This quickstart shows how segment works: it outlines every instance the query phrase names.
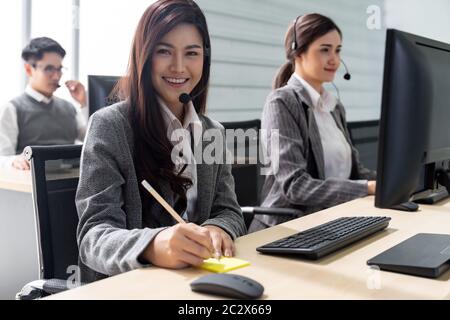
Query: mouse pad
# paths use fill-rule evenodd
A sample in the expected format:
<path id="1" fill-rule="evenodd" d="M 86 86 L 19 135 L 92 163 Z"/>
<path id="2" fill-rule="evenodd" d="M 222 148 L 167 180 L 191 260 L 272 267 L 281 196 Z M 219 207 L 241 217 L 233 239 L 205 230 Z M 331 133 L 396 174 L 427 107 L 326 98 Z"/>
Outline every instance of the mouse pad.
<path id="1" fill-rule="evenodd" d="M 219 259 L 213 258 L 211 258 L 203 261 L 205 262 L 199 267 L 201 268 L 210 271 L 218 273 L 222 273 L 237 269 L 243 267 L 250 265 L 251 264 L 247 261 L 241 259 L 230 257 L 223 257 Z"/>

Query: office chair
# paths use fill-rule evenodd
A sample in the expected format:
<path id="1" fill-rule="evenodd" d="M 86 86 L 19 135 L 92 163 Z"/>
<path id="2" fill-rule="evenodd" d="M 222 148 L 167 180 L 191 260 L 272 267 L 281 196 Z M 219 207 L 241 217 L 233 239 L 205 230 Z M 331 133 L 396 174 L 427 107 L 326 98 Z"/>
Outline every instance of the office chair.
<path id="1" fill-rule="evenodd" d="M 67 290 L 80 284 L 73 280 L 79 279 L 78 268 L 78 249 L 76 237 L 76 231 L 78 223 L 78 217 L 75 202 L 75 196 L 79 178 L 79 163 L 82 145 L 66 145 L 62 146 L 37 146 L 27 147 L 24 151 L 26 157 L 30 162 L 31 168 L 33 192 L 32 192 L 36 226 L 38 249 L 39 279 L 28 284 L 16 295 L 16 299 L 23 300 L 34 299 Z"/>
<path id="2" fill-rule="evenodd" d="M 254 216 L 258 214 L 277 215 L 289 216 L 293 219 L 303 215 L 302 211 L 291 208 L 275 208 L 259 207 L 261 190 L 264 182 L 264 177 L 260 172 L 261 167 L 259 159 L 259 134 L 261 126 L 260 119 L 236 122 L 221 122 L 226 130 L 237 130 L 241 129 L 247 133 L 245 140 L 227 139 L 227 145 L 228 151 L 233 152 L 234 160 L 232 166 L 232 173 L 235 183 L 235 191 L 238 202 L 242 209 L 246 226 L 249 227 Z"/>
<path id="3" fill-rule="evenodd" d="M 89 111 L 89 116 L 104 107 L 112 104 L 119 101 L 118 97 L 112 94 L 114 88 L 117 84 L 120 79 L 120 76 L 110 76 L 92 75 L 88 75 L 88 89 Z"/>
<path id="4" fill-rule="evenodd" d="M 379 125 L 379 120 L 372 120 L 368 121 L 364 121 L 350 122 L 347 125 L 349 132 L 351 140 L 355 147 L 359 151 L 360 157 L 360 161 L 369 169 L 373 170 L 377 170 L 378 137 Z"/>

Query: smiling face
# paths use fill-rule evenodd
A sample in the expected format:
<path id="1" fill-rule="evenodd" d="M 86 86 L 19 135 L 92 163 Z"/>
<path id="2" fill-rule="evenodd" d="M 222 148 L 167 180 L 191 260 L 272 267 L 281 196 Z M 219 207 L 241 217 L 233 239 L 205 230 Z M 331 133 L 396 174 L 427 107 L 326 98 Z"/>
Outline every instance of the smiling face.
<path id="1" fill-rule="evenodd" d="M 170 109 L 183 107 L 178 99 L 181 93 L 191 93 L 202 77 L 204 54 L 202 37 L 196 27 L 190 24 L 180 24 L 165 35 L 157 45 L 153 54 L 152 73 L 152 83 L 158 95 Z"/>
<path id="2" fill-rule="evenodd" d="M 324 82 L 331 82 L 334 80 L 335 74 L 340 65 L 340 53 L 342 45 L 342 40 L 337 30 L 333 30 L 318 38 L 310 44 L 306 52 L 295 58 L 295 71 L 318 91 L 317 89 L 321 87 Z"/>

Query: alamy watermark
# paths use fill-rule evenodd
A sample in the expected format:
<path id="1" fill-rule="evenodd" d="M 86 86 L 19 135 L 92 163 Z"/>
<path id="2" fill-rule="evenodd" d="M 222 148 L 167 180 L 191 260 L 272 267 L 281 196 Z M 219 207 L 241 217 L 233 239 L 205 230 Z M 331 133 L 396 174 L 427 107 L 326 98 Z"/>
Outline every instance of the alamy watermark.
<path id="1" fill-rule="evenodd" d="M 375 265 L 371 265 L 365 272 L 369 275 L 368 276 L 366 280 L 366 285 L 369 290 L 379 290 L 383 287 L 382 286 L 381 272 L 379 267 Z"/>
<path id="2" fill-rule="evenodd" d="M 67 267 L 66 273 L 70 275 L 69 276 L 66 281 L 66 285 L 68 289 L 72 289 L 80 286 L 81 284 L 81 271 L 79 266 L 77 265 L 71 265 Z"/>
<path id="3" fill-rule="evenodd" d="M 279 139 L 279 130 L 259 130 L 251 128 L 246 130 L 240 129 L 228 129 L 224 131 L 219 129 L 214 128 L 203 131 L 201 138 L 201 143 L 194 143 L 193 148 L 189 142 L 191 139 L 191 132 L 186 129 L 177 129 L 172 132 L 170 139 L 174 145 L 171 154 L 171 158 L 174 164 L 178 165 L 189 164 L 214 164 L 251 165 L 260 165 L 260 175 L 272 175 L 278 173 L 280 152 Z"/>
<path id="4" fill-rule="evenodd" d="M 381 22 L 382 24 L 381 15 L 381 8 L 377 5 L 371 5 L 367 7 L 366 12 L 369 15 L 366 21 L 366 25 L 369 30 L 381 30 Z"/>

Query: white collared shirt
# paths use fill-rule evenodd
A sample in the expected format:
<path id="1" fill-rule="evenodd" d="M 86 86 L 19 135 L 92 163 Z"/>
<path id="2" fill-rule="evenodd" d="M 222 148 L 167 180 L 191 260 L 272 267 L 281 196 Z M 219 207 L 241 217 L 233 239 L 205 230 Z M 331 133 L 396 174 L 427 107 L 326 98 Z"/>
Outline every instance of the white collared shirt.
<path id="1" fill-rule="evenodd" d="M 19 132 L 17 117 L 17 111 L 13 104 L 10 102 L 0 108 L 0 168 L 8 168 L 12 166 L 13 160 L 16 155 L 16 150 Z M 49 98 L 35 90 L 29 85 L 26 86 L 25 93 L 38 102 L 47 104 L 51 103 L 53 99 Z M 77 107 L 77 115 L 76 119 L 79 136 L 78 137 L 79 140 L 83 140 L 86 130 L 86 122 L 82 114 L 78 111 Z"/>
<path id="2" fill-rule="evenodd" d="M 26 86 L 25 93 L 27 94 L 35 100 L 39 102 L 47 104 L 47 105 L 52 102 L 53 98 L 51 97 L 49 98 L 39 92 L 35 90 L 29 85 Z"/>
<path id="3" fill-rule="evenodd" d="M 331 113 L 335 108 L 337 104 L 337 100 L 332 94 L 325 90 L 320 94 L 306 81 L 295 72 L 294 75 L 302 84 L 308 93 L 312 102 L 313 113 L 318 127 L 324 154 L 324 162 L 325 178 L 336 178 L 349 179 L 351 174 L 352 160 L 351 148 L 343 133 L 339 128 Z"/>
<path id="4" fill-rule="evenodd" d="M 183 157 L 175 157 L 175 169 L 178 173 L 186 163 L 187 165 L 181 176 L 188 178 L 192 181 L 192 186 L 187 191 L 186 195 L 188 204 L 188 208 L 194 208 L 194 205 L 197 200 L 197 170 L 195 158 L 191 146 L 191 133 L 193 136 L 193 140 L 196 146 L 201 142 L 202 132 L 202 123 L 198 116 L 196 111 L 191 101 L 185 105 L 183 124 L 176 117 L 162 100 L 158 96 L 158 101 L 162 108 L 162 115 L 167 128 L 167 137 L 174 145 L 178 145 L 183 151 Z M 183 215 L 183 219 L 188 220 L 188 214 L 186 210 Z"/>

